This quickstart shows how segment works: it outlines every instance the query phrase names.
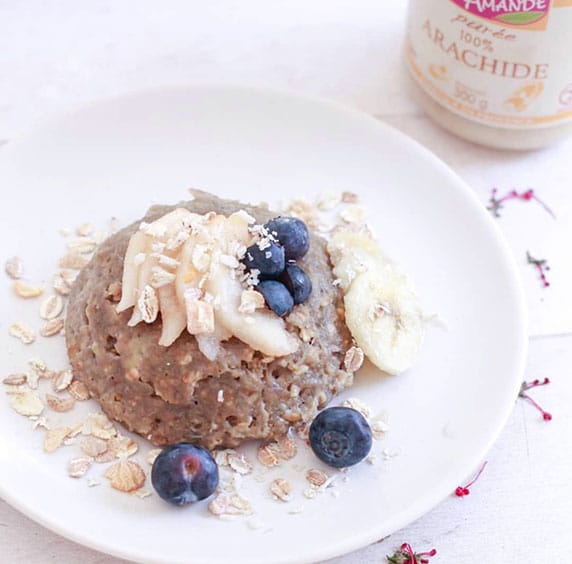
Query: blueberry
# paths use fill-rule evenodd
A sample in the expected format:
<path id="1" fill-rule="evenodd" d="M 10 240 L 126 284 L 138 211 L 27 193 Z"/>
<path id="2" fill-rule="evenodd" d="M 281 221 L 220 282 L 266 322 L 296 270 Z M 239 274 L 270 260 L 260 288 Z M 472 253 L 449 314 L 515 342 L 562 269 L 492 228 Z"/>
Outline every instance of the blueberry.
<path id="1" fill-rule="evenodd" d="M 345 407 L 332 407 L 324 410 L 316 416 L 310 427 L 309 435 L 310 445 L 317 457 L 325 463 L 336 468 L 343 468 L 357 464 L 367 456 L 372 446 L 372 434 L 371 429 L 365 418 L 356 410 Z"/>
<path id="2" fill-rule="evenodd" d="M 214 492 L 218 484 L 219 479 L 218 466 L 207 449 L 188 443 L 181 442 L 167 447 L 158 455 L 153 464 L 151 474 L 152 485 L 160 497 L 175 505 L 181 506 L 207 498 Z"/>
<path id="3" fill-rule="evenodd" d="M 294 301 L 294 304 L 301 304 L 305 302 L 311 294 L 312 288 L 311 280 L 302 268 L 294 264 L 287 264 L 283 273 L 280 278 L 280 280 L 287 288 L 293 297 Z"/>
<path id="4" fill-rule="evenodd" d="M 263 295 L 267 305 L 271 310 L 279 316 L 283 317 L 291 312 L 294 305 L 294 301 L 292 296 L 284 284 L 278 281 L 272 280 L 261 280 L 256 288 Z"/>
<path id="5" fill-rule="evenodd" d="M 265 228 L 278 239 L 279 243 L 284 247 L 286 260 L 290 260 L 302 258 L 309 251 L 310 239 L 309 232 L 304 222 L 297 218 L 291 217 L 278 217 L 265 224 Z"/>
<path id="6" fill-rule="evenodd" d="M 245 266 L 250 270 L 256 269 L 259 270 L 261 279 L 268 278 L 276 278 L 284 271 L 285 265 L 285 255 L 283 246 L 271 242 L 270 246 L 261 250 L 256 244 L 249 246 L 243 259 Z"/>

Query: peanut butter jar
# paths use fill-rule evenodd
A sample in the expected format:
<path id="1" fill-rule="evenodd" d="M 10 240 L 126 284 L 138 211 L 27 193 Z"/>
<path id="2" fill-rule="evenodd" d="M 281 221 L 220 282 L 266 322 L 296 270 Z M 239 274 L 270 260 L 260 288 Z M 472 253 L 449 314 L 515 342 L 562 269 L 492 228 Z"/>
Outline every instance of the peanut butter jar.
<path id="1" fill-rule="evenodd" d="M 416 97 L 429 115 L 444 128 L 463 138 L 487 146 L 504 149 L 526 150 L 544 147 L 572 133 L 572 0 L 410 0 L 405 48 L 406 63 L 414 80 Z"/>

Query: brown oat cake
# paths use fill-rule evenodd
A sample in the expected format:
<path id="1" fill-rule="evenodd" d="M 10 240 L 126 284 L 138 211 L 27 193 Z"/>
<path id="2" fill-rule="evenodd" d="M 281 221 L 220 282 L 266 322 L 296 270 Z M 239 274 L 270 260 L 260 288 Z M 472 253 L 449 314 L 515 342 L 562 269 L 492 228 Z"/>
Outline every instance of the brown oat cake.
<path id="1" fill-rule="evenodd" d="M 159 446 L 185 440 L 211 448 L 218 446 L 233 447 L 248 439 L 269 439 L 282 437 L 292 425 L 308 422 L 338 393 L 352 383 L 353 375 L 344 369 L 344 354 L 351 346 L 351 337 L 344 323 L 341 293 L 334 285 L 324 239 L 312 234 L 310 251 L 300 263 L 312 280 L 313 292 L 305 304 L 297 306 L 285 320 L 288 330 L 300 340 L 299 350 L 288 356 L 277 358 L 267 357 L 233 337 L 223 344 L 223 351 L 215 361 L 208 360 L 199 350 L 195 338 L 185 331 L 169 348 L 158 345 L 161 328 L 160 318 L 152 324 L 140 323 L 134 327 L 127 326 L 132 310 L 116 313 L 115 306 L 120 297 L 124 256 L 130 236 L 138 229 L 138 221 L 103 242 L 88 265 L 83 268 L 71 290 L 65 327 L 67 347 L 75 378 L 84 383 L 107 415 Z M 228 215 L 242 208 L 262 223 L 278 215 L 263 207 L 255 207 L 217 198 L 207 193 L 197 193 L 194 200 L 173 206 L 153 206 L 143 220 L 150 222 L 179 206 L 201 214 L 212 211 Z"/>

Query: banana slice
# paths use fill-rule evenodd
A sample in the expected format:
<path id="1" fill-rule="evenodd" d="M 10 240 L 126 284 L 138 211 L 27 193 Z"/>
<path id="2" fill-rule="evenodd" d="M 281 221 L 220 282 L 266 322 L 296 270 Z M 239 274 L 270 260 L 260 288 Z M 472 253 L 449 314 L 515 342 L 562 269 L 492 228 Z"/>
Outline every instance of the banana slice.
<path id="1" fill-rule="evenodd" d="M 417 358 L 423 338 L 424 329 L 422 319 L 422 312 L 409 280 L 397 267 L 391 264 L 377 244 L 367 227 L 362 225 L 341 228 L 334 231 L 328 245 L 328 249 L 333 265 L 333 271 L 340 287 L 345 293 L 344 299 L 346 323 L 353 337 L 373 364 L 387 373 L 397 374 L 411 367 Z"/>
<path id="2" fill-rule="evenodd" d="M 373 238 L 367 227 L 362 225 L 342 228 L 334 231 L 327 248 L 334 265 L 333 271 L 342 289 L 346 292 L 353 280 L 361 273 L 371 269 L 376 269 L 387 262 L 387 259 Z"/>
<path id="3" fill-rule="evenodd" d="M 122 283 L 122 294 L 120 302 L 116 305 L 116 311 L 119 313 L 135 305 L 138 295 L 137 288 L 138 282 L 139 266 L 135 260 L 136 256 L 141 254 L 142 256 L 146 253 L 150 238 L 141 231 L 137 231 L 130 239 L 124 260 L 124 267 Z"/>
<path id="4" fill-rule="evenodd" d="M 147 254 L 143 263 L 139 267 L 135 292 L 139 296 L 143 290 L 149 283 L 151 276 L 152 270 L 157 264 L 157 259 Z M 127 324 L 132 327 L 135 326 L 143 320 L 143 317 L 140 310 L 136 305 L 133 310 L 132 315 Z"/>
<path id="5" fill-rule="evenodd" d="M 174 343 L 186 327 L 187 323 L 186 315 L 184 309 L 180 307 L 176 291 L 173 284 L 162 286 L 157 291 L 162 322 L 162 333 L 159 341 L 159 345 L 167 347 Z"/>
<path id="6" fill-rule="evenodd" d="M 287 331 L 283 320 L 268 310 L 264 311 L 258 310 L 249 315 L 239 312 L 240 299 L 243 289 L 239 281 L 233 279 L 224 272 L 226 267 L 218 265 L 212 272 L 206 284 L 207 291 L 219 298 L 220 304 L 215 310 L 215 319 L 218 324 L 242 341 L 265 354 L 278 357 L 287 355 L 296 351 L 299 345 L 298 340 Z"/>
<path id="7" fill-rule="evenodd" d="M 354 279 L 344 299 L 347 325 L 356 341 L 373 364 L 387 373 L 396 375 L 410 368 L 417 359 L 423 339 L 424 331 L 421 312 L 416 296 L 406 276 L 390 263 L 362 273 Z"/>

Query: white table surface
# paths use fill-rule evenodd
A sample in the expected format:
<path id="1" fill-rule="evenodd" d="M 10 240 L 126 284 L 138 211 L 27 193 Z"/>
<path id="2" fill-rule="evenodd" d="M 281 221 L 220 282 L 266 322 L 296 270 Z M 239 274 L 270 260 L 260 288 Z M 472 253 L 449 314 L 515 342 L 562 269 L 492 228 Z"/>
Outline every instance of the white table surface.
<path id="1" fill-rule="evenodd" d="M 572 344 L 572 194 L 572 139 L 536 153 L 500 152 L 474 146 L 449 135 L 432 123 L 414 103 L 400 56 L 406 6 L 406 0 L 303 1 L 297 0 L 196 1 L 104 0 L 82 3 L 72 0 L 28 0 L 24 2 L 0 1 L 0 144 L 9 141 L 42 119 L 101 98 L 144 88 L 206 80 L 268 84 L 332 98 L 375 115 L 428 146 L 468 182 L 485 205 L 493 185 L 501 192 L 531 188 L 556 211 L 557 221 L 533 203 L 509 202 L 499 220 L 519 262 L 528 298 L 531 336 L 526 380 L 550 376 L 552 384 L 533 393 L 555 417 L 548 424 L 527 404 L 519 400 L 507 425 L 488 456 L 489 466 L 468 497 L 462 499 L 451 496 L 427 515 L 383 541 L 332 561 L 338 564 L 379 563 L 404 541 L 421 550 L 435 547 L 439 554 L 431 561 L 456 564 L 572 562 L 572 495 L 571 466 Z M 37 525 L 0 500 L 0 563 L 112 563 L 121 561 L 76 545 Z M 534 270 L 525 262 L 525 250 L 549 259 L 552 287 L 542 288 Z"/>

